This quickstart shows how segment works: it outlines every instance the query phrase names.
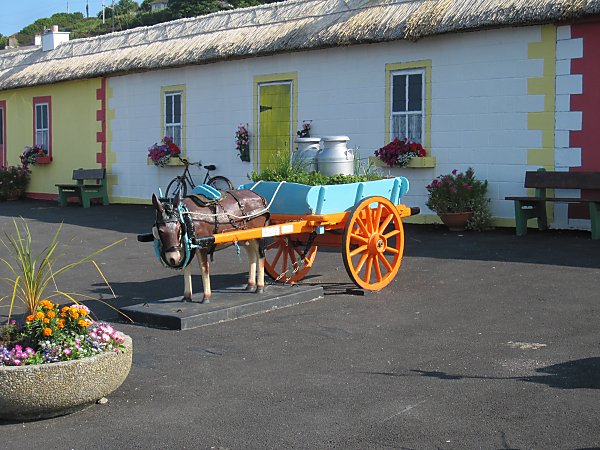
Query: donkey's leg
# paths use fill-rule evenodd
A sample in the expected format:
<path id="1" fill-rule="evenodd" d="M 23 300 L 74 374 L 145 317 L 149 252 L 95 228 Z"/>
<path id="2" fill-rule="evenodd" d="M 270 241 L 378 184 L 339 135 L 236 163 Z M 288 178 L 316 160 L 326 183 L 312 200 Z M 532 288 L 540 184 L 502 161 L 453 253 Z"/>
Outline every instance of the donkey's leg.
<path id="1" fill-rule="evenodd" d="M 254 241 L 245 241 L 244 244 L 244 248 L 247 254 L 249 266 L 248 283 L 246 287 L 246 291 L 251 292 L 255 291 L 256 285 L 256 278 L 257 260 L 256 256 L 257 254 L 257 250 L 254 245 Z"/>
<path id="2" fill-rule="evenodd" d="M 265 286 L 265 279 L 264 275 L 265 273 L 264 269 L 265 255 L 265 240 L 261 238 L 256 240 L 257 244 L 257 249 L 256 256 L 258 264 L 257 281 L 257 293 L 263 293 Z"/>
<path id="3" fill-rule="evenodd" d="M 188 264 L 184 269 L 184 292 L 183 296 L 182 301 L 192 301 L 192 279 L 191 266 Z"/>
<path id="4" fill-rule="evenodd" d="M 197 250 L 197 255 L 202 276 L 203 287 L 204 291 L 202 303 L 209 303 L 212 295 L 210 281 L 209 265 L 208 256 L 206 251 Z"/>

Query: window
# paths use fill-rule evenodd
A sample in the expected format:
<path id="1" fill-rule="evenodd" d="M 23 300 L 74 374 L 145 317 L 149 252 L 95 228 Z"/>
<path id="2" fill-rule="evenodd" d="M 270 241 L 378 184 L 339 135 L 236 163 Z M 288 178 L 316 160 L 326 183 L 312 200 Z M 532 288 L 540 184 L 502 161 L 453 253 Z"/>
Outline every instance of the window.
<path id="1" fill-rule="evenodd" d="M 51 104 L 50 97 L 36 97 L 33 99 L 34 107 L 34 129 L 33 144 L 47 150 L 49 157 L 51 154 L 52 145 L 51 140 Z"/>
<path id="2" fill-rule="evenodd" d="M 412 141 L 424 144 L 425 116 L 425 69 L 410 69 L 410 70 L 390 71 L 391 81 L 390 79 L 391 93 L 390 133 L 392 139 L 395 137 L 402 138 L 406 137 Z"/>
<path id="3" fill-rule="evenodd" d="M 182 132 L 183 128 L 182 115 L 182 91 L 176 92 L 166 92 L 164 98 L 165 111 L 164 114 L 165 121 L 164 122 L 164 128 L 165 136 L 169 136 L 173 138 L 174 143 L 181 148 L 182 146 Z"/>

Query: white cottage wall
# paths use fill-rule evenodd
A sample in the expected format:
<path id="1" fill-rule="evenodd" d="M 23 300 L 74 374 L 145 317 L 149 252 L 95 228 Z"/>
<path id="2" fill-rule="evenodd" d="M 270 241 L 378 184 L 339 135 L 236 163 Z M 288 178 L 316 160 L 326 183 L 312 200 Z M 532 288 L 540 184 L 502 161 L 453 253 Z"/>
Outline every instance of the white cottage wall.
<path id="1" fill-rule="evenodd" d="M 111 194 L 118 200 L 146 202 L 159 186 L 164 188 L 170 179 L 181 172 L 181 167 L 158 168 L 146 163 L 147 147 L 160 139 L 161 122 L 160 100 L 161 86 L 186 85 L 186 151 L 190 159 L 216 164 L 219 173 L 228 176 L 236 185 L 247 181 L 246 174 L 252 170 L 252 165 L 240 161 L 235 150 L 234 135 L 238 123 L 249 123 L 253 137 L 254 76 L 282 73 L 297 73 L 297 118 L 300 126 L 303 120 L 312 120 L 312 136 L 349 135 L 351 147 L 359 147 L 361 156 L 366 157 L 385 144 L 386 64 L 403 63 L 424 60 L 431 60 L 431 154 L 437 158 L 437 167 L 428 169 L 400 169 L 411 181 L 411 192 L 404 201 L 411 206 L 420 206 L 424 213 L 430 212 L 425 205 L 427 194 L 425 187 L 436 175 L 473 167 L 477 176 L 489 180 L 494 214 L 499 217 L 514 218 L 513 205 L 502 198 L 522 189 L 529 149 L 542 147 L 542 131 L 528 129 L 528 112 L 544 111 L 543 95 L 528 95 L 528 78 L 543 76 L 543 60 L 528 58 L 528 45 L 541 39 L 541 28 L 537 27 L 492 30 L 427 38 L 417 42 L 395 42 L 302 52 L 119 76 L 109 79 L 110 92 L 109 107 L 114 116 L 109 125 L 114 162 L 111 168 L 118 181 Z"/>

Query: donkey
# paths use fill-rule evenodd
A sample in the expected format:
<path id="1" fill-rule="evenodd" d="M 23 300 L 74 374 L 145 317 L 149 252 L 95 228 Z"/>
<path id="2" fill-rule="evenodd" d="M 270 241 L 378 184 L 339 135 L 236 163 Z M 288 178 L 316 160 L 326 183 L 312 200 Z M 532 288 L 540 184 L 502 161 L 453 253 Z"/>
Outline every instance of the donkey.
<path id="1" fill-rule="evenodd" d="M 232 243 L 203 246 L 194 245 L 198 238 L 206 238 L 218 233 L 240 229 L 261 227 L 269 224 L 269 215 L 264 198 L 249 190 L 222 192 L 221 200 L 213 201 L 199 200 L 193 196 L 182 198 L 178 195 L 173 201 L 162 203 L 153 193 L 152 202 L 156 211 L 156 218 L 153 231 L 157 252 L 165 265 L 175 269 L 184 269 L 184 286 L 183 301 L 192 301 L 192 284 L 190 263 L 193 256 L 197 256 L 201 272 L 204 292 L 201 303 L 209 303 L 212 295 L 210 283 L 210 275 L 208 255 L 216 251 L 232 245 Z M 247 291 L 259 293 L 264 292 L 264 243 L 262 238 L 243 242 L 248 256 L 249 268 Z"/>

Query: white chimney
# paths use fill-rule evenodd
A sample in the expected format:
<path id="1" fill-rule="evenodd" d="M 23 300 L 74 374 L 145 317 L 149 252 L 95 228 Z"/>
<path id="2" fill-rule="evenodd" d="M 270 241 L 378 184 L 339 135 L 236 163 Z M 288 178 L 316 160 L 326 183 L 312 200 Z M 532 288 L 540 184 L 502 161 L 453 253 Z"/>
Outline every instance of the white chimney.
<path id="1" fill-rule="evenodd" d="M 35 34 L 34 37 L 34 45 L 37 46 L 41 46 L 42 44 L 42 38 L 41 34 Z"/>
<path id="2" fill-rule="evenodd" d="M 63 43 L 69 41 L 69 32 L 58 32 L 58 25 L 53 25 L 51 31 L 46 33 L 42 35 L 41 39 L 42 43 L 42 51 L 48 51 L 53 50 Z"/>

